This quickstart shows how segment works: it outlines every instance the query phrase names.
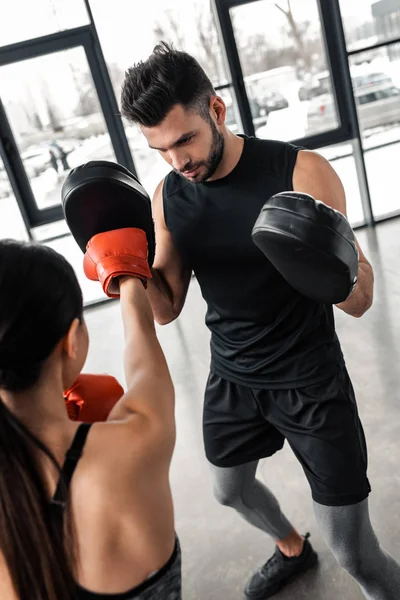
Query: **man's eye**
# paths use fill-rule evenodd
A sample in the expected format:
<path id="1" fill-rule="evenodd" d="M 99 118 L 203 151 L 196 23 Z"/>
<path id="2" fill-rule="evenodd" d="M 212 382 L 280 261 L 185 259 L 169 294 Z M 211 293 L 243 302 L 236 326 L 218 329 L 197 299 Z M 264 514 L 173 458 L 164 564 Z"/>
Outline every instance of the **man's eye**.
<path id="1" fill-rule="evenodd" d="M 192 140 L 192 136 L 191 136 L 187 138 L 184 138 L 184 139 L 180 141 L 180 145 L 183 145 L 191 141 Z"/>

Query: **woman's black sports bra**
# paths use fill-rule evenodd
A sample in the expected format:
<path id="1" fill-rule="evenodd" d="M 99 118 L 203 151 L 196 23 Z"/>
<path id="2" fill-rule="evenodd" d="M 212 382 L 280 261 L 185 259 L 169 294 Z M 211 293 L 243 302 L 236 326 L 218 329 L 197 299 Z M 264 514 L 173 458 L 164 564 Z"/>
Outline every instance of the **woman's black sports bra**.
<path id="1" fill-rule="evenodd" d="M 179 541 L 177 537 L 174 550 L 169 560 L 163 567 L 141 584 L 128 591 L 116 594 L 105 594 L 91 592 L 77 585 L 76 600 L 181 600 L 181 551 Z M 50 504 L 50 509 L 54 517 L 59 523 L 61 537 L 63 534 L 63 516 L 65 507 L 68 500 L 68 492 L 73 473 L 82 454 L 83 449 L 91 424 L 82 423 L 79 427 L 70 448 L 67 452 L 56 490 Z"/>

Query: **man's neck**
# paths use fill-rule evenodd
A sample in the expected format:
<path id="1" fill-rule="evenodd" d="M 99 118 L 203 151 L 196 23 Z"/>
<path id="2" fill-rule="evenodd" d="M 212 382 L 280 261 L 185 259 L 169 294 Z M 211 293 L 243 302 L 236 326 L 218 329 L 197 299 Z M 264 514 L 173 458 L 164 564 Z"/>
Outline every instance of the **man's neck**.
<path id="1" fill-rule="evenodd" d="M 244 139 L 233 134 L 230 130 L 226 129 L 224 136 L 225 142 L 223 158 L 220 164 L 213 175 L 206 181 L 214 181 L 225 177 L 230 174 L 237 165 L 242 155 L 244 144 Z"/>

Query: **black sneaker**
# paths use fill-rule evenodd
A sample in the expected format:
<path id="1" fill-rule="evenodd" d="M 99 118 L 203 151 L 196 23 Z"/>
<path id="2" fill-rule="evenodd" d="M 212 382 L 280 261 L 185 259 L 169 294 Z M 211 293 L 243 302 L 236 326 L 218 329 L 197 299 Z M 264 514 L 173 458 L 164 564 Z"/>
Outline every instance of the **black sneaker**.
<path id="1" fill-rule="evenodd" d="M 317 563 L 318 558 L 309 541 L 310 534 L 308 532 L 304 537 L 304 546 L 301 556 L 290 558 L 285 557 L 277 546 L 275 553 L 267 562 L 264 566 L 259 569 L 251 578 L 246 586 L 245 593 L 249 600 L 264 600 L 276 594 L 281 588 L 312 567 Z"/>

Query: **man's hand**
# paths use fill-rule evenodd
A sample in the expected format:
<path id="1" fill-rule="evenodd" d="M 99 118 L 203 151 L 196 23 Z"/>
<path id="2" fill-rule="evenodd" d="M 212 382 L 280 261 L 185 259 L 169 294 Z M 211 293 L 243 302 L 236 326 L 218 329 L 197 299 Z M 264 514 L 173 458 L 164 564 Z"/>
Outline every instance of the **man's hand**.
<path id="1" fill-rule="evenodd" d="M 359 261 L 358 279 L 354 289 L 348 299 L 341 303 L 336 305 L 340 309 L 352 316 L 359 318 L 371 307 L 373 300 L 373 294 L 374 274 L 371 265 L 367 262 L 363 262 Z"/>

